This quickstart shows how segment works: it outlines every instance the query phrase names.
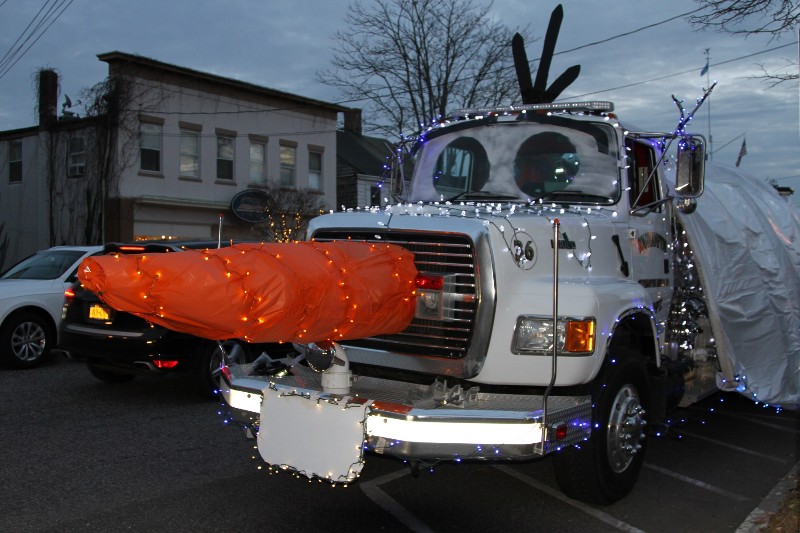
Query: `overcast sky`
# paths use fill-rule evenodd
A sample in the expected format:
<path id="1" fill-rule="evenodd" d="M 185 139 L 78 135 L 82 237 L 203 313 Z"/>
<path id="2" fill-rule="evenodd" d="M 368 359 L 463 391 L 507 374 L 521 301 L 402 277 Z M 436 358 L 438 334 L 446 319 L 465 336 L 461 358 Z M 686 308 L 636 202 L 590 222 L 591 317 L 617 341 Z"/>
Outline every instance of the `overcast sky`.
<path id="1" fill-rule="evenodd" d="M 565 15 L 555 52 L 565 51 L 657 24 L 632 34 L 554 57 L 550 82 L 568 66 L 581 64 L 580 78 L 561 95 L 564 100 L 600 99 L 614 101 L 619 116 L 642 128 L 672 131 L 680 117 L 670 95 L 683 100 L 689 109 L 707 84 L 700 71 L 706 63 L 705 49 L 709 49 L 711 81 L 719 82 L 709 101 L 698 114 L 688 130 L 708 135 L 711 128 L 715 162 L 734 165 L 745 135 L 748 147 L 740 168 L 762 178 L 773 178 L 797 191 L 792 202 L 800 206 L 800 91 L 796 82 L 769 89 L 763 82 L 749 78 L 761 74 L 761 65 L 772 70 L 784 70 L 788 60 L 798 63 L 797 32 L 772 41 L 765 37 L 740 37 L 692 29 L 683 16 L 662 24 L 658 23 L 698 8 L 694 0 L 584 0 L 563 2 Z M 107 65 L 97 60 L 97 54 L 116 50 L 143 55 L 157 60 L 331 102 L 339 101 L 336 91 L 316 81 L 316 73 L 329 67 L 332 34 L 342 28 L 349 0 L 293 0 L 281 3 L 249 0 L 0 0 L 0 54 L 6 55 L 25 31 L 42 7 L 53 8 L 53 14 L 23 47 L 13 66 L 0 61 L 0 131 L 36 125 L 33 77 L 39 68 L 50 67 L 61 73 L 61 92 L 76 100 L 81 90 L 105 79 Z M 498 20 L 513 28 L 528 26 L 533 37 L 542 38 L 556 1 L 528 0 L 495 0 L 493 12 Z M 542 39 L 526 43 L 529 59 L 539 58 Z"/>

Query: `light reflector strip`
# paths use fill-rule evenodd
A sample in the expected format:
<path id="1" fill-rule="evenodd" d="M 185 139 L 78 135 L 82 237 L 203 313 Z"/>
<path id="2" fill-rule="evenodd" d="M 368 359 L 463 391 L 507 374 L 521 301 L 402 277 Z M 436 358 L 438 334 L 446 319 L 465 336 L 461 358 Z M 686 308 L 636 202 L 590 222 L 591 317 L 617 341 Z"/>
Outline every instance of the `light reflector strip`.
<path id="1" fill-rule="evenodd" d="M 417 419 L 401 419 L 385 417 L 378 415 L 369 415 L 366 422 L 366 432 L 368 436 L 380 437 L 396 441 L 423 443 L 492 445 L 497 444 L 520 445 L 540 443 L 542 439 L 542 425 L 536 422 L 503 424 L 480 422 L 466 422 L 462 420 L 455 422 L 422 421 Z"/>

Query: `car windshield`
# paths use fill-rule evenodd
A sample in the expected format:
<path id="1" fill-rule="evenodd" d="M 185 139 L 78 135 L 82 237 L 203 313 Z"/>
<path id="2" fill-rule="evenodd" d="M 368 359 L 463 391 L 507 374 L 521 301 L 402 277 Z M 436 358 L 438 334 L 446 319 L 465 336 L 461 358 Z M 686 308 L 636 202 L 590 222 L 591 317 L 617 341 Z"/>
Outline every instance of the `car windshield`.
<path id="1" fill-rule="evenodd" d="M 546 122 L 514 120 L 465 124 L 434 132 L 422 143 L 417 154 L 410 201 L 471 200 L 516 200 L 525 201 L 536 199 L 557 202 L 611 205 L 619 199 L 619 173 L 616 142 L 612 126 L 604 124 L 562 120 Z"/>
<path id="2" fill-rule="evenodd" d="M 52 280 L 56 279 L 63 275 L 85 252 L 78 250 L 46 250 L 37 253 L 23 260 L 11 268 L 2 275 L 0 279 L 19 279 Z"/>

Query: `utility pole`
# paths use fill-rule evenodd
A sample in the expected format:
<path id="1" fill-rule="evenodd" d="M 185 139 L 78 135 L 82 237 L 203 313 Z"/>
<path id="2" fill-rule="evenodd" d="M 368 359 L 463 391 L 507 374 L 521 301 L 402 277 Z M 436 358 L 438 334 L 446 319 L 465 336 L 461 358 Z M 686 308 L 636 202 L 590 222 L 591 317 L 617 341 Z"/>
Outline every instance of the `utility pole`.
<path id="1" fill-rule="evenodd" d="M 711 107 L 710 94 L 707 99 L 707 116 L 708 138 L 708 149 L 709 159 L 713 161 L 713 139 L 711 129 Z M 707 83 L 705 87 L 710 87 L 710 48 L 705 48 L 705 54 L 707 60 L 705 70 Z"/>

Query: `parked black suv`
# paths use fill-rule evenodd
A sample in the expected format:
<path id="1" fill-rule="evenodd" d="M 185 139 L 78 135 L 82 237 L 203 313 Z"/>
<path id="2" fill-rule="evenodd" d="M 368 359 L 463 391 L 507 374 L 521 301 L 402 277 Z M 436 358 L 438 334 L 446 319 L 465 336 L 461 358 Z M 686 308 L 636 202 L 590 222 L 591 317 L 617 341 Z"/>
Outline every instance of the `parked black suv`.
<path id="1" fill-rule="evenodd" d="M 129 313 L 117 311 L 102 302 L 97 295 L 82 288 L 79 281 L 66 290 L 60 330 L 60 347 L 73 359 L 85 362 L 90 372 L 97 378 L 108 383 L 119 383 L 131 380 L 136 376 L 175 373 L 187 375 L 192 379 L 200 393 L 206 396 L 214 396 L 222 355 L 217 342 L 170 330 Z M 172 242 L 139 244 L 106 244 L 104 253 L 138 254 L 147 253 L 172 253 L 190 249 L 217 248 L 217 242 Z M 235 358 L 237 362 L 250 362 L 269 346 L 261 344 L 251 344 L 241 341 L 229 340 L 223 343 L 228 358 Z"/>

